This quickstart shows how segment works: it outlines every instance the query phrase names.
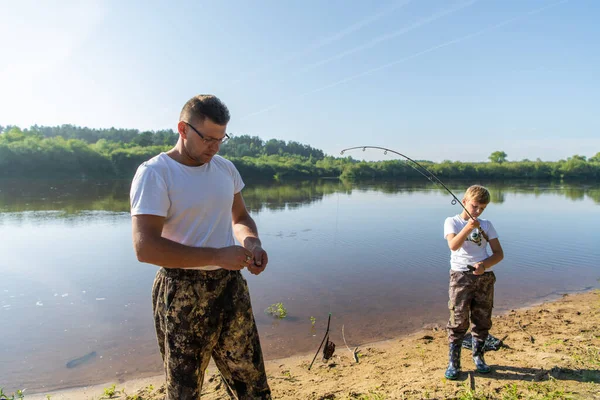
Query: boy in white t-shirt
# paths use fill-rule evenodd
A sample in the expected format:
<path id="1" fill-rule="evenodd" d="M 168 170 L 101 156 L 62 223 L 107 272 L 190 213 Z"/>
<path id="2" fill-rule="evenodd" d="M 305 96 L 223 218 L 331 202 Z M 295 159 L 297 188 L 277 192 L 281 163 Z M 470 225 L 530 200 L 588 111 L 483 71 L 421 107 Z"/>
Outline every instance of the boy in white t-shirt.
<path id="1" fill-rule="evenodd" d="M 462 341 L 469 327 L 469 319 L 472 323 L 471 331 L 473 338 L 473 358 L 477 371 L 481 373 L 488 373 L 492 370 L 484 361 L 484 344 L 492 324 L 492 315 L 495 275 L 491 268 L 503 259 L 503 251 L 496 232 L 490 220 L 478 219 L 490 202 L 490 193 L 484 186 L 474 185 L 466 190 L 462 203 L 472 216 L 469 216 L 465 210 L 460 214 L 446 219 L 444 225 L 444 236 L 451 251 L 451 263 L 449 290 L 449 300 L 450 318 L 447 325 L 449 344 L 449 364 L 445 374 L 446 379 L 456 380 L 460 372 L 460 358 Z M 492 251 L 491 256 L 487 250 L 488 243 Z"/>
<path id="2" fill-rule="evenodd" d="M 133 180 L 130 193 L 134 248 L 139 261 L 160 266 L 154 282 L 152 296 L 156 333 L 166 375 L 166 400 L 200 399 L 205 371 L 212 356 L 229 388 L 237 393 L 237 399 L 271 399 L 265 371 L 263 357 L 246 281 L 239 271 L 244 268 L 256 276 L 266 268 L 268 258 L 259 238 L 255 222 L 248 213 L 241 192 L 245 184 L 233 163 L 217 155 L 220 146 L 228 137 L 225 131 L 230 118 L 228 108 L 213 95 L 199 95 L 189 100 L 182 109 L 178 125 L 179 139 L 174 148 L 140 165 Z M 241 245 L 235 245 L 234 234 Z"/>

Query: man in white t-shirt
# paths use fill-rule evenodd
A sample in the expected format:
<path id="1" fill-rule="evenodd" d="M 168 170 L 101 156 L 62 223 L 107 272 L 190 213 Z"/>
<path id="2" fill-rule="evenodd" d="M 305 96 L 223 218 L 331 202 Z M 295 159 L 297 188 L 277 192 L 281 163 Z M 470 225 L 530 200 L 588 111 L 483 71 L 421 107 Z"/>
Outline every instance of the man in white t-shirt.
<path id="1" fill-rule="evenodd" d="M 220 145 L 229 138 L 225 131 L 230 118 L 228 108 L 214 95 L 199 95 L 189 100 L 182 109 L 178 126 L 179 140 L 173 149 L 158 155 L 140 165 L 133 180 L 130 193 L 134 248 L 139 261 L 160 266 L 154 282 L 152 296 L 156 333 L 166 373 L 166 399 L 171 400 L 196 399 L 200 397 L 205 371 L 212 356 L 228 387 L 237 393 L 237 399 L 271 399 L 259 338 L 252 310 L 247 283 L 240 271 L 244 268 L 256 276 L 265 270 L 269 258 L 262 246 L 255 223 L 247 211 L 241 192 L 245 184 L 233 163 L 217 155 Z M 242 245 L 235 245 L 234 235 Z"/>

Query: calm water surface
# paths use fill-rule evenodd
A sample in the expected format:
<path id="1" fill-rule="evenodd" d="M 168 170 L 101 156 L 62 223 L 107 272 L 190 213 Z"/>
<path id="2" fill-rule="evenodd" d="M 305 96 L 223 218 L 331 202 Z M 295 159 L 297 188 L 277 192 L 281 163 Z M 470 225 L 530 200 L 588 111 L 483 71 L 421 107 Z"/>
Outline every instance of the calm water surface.
<path id="1" fill-rule="evenodd" d="M 403 335 L 432 324 L 445 325 L 446 316 L 449 251 L 443 237 L 443 219 L 461 211 L 447 193 L 427 183 L 347 184 L 336 181 L 319 182 L 263 185 L 249 183 L 243 192 L 270 257 L 269 269 L 258 277 L 246 274 L 265 355 L 268 359 L 316 351 L 325 329 L 328 313 L 332 313 L 332 340 L 342 349 L 341 327 L 350 346 Z M 128 199 L 129 182 L 33 182 L 0 181 L 0 317 L 3 325 L 0 344 L 0 386 L 10 391 L 25 387 L 31 392 L 129 379 L 163 373 L 155 337 L 150 304 L 151 287 L 157 267 L 137 262 L 133 254 Z M 489 184 L 494 199 L 483 215 L 494 223 L 505 251 L 505 260 L 494 268 L 498 279 L 496 289 L 496 313 L 600 286 L 600 235 L 597 228 L 600 217 L 600 186 L 545 184 L 513 185 Z M 290 316 L 283 320 L 274 320 L 263 312 L 270 304 L 283 302 Z M 73 368 L 67 368 L 66 363 L 95 351 L 95 356 Z M 450 183 L 450 187 L 459 197 L 468 184 Z M 317 318 L 312 328 L 310 317 Z"/>

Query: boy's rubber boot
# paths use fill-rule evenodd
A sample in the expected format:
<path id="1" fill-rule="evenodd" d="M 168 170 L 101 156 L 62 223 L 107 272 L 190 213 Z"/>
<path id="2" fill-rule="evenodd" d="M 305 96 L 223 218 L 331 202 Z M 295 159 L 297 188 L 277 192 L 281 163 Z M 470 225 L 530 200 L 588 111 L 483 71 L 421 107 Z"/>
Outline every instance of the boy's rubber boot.
<path id="1" fill-rule="evenodd" d="M 460 371 L 460 367 L 461 343 L 459 342 L 449 343 L 449 364 L 447 369 L 445 373 L 445 377 L 450 380 L 455 380 L 459 377 Z"/>
<path id="2" fill-rule="evenodd" d="M 491 372 L 491 368 L 485 363 L 484 356 L 484 349 L 485 341 L 481 341 L 473 339 L 473 360 L 475 364 L 477 371 L 485 374 Z"/>

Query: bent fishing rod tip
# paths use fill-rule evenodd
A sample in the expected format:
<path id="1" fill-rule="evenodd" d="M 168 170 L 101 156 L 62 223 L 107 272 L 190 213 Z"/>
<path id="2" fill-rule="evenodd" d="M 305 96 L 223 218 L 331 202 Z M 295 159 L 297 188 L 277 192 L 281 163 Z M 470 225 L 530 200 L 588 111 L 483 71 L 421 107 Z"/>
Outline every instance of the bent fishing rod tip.
<path id="1" fill-rule="evenodd" d="M 415 170 L 434 184 L 438 184 L 444 188 L 453 198 L 450 203 L 453 205 L 459 204 L 466 212 L 471 218 L 473 218 L 469 211 L 465 207 L 451 190 L 433 173 L 418 162 L 407 156 L 394 150 L 385 147 L 377 146 L 357 146 L 355 147 L 350 147 L 342 150 L 341 154 L 349 150 L 361 149 L 366 152 L 366 148 L 382 150 L 385 156 L 390 152 L 397 155 L 402 157 L 408 161 L 407 165 L 411 166 Z"/>

